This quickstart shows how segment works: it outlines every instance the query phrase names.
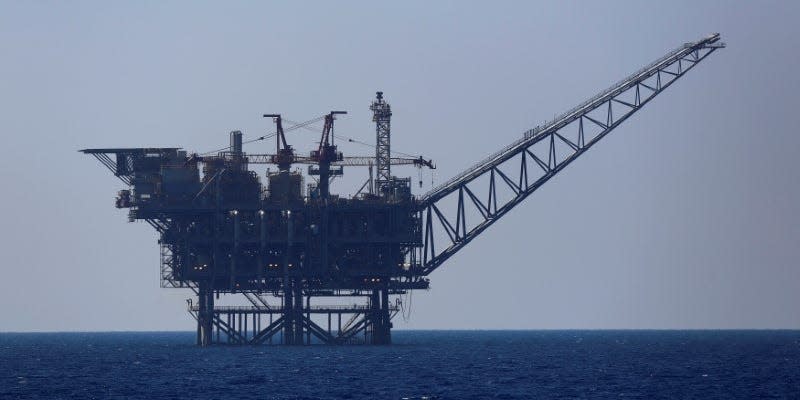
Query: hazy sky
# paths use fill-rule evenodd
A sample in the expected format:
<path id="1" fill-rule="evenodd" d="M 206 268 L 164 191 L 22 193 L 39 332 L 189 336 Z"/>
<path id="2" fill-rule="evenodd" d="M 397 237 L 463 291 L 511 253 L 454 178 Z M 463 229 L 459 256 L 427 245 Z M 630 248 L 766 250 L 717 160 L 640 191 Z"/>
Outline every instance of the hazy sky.
<path id="1" fill-rule="evenodd" d="M 3 261 L 0 282 L 0 331 L 57 330 L 192 330 L 195 322 L 185 313 L 186 291 L 159 289 L 157 234 L 145 223 L 126 223 L 126 211 L 114 209 L 113 198 L 123 185 L 95 160 L 76 151 L 88 147 L 178 146 L 203 152 L 226 145 L 228 130 L 240 129 L 251 139 L 273 128 L 260 114 L 275 111 L 300 122 L 340 108 L 351 112 L 336 125 L 338 132 L 373 143 L 374 131 L 368 106 L 376 90 L 383 90 L 393 109 L 393 149 L 434 158 L 438 168 L 433 176 L 425 171 L 423 192 L 517 138 L 522 132 L 573 106 L 682 43 L 719 31 L 729 47 L 711 56 L 431 275 L 431 291 L 414 293 L 412 320 L 395 319 L 396 328 L 800 328 L 800 191 L 799 138 L 800 3 L 796 2 L 508 2 L 321 2 L 308 4 L 252 2 L 4 2 L 0 2 L 0 128 L 6 147 L 0 161 Z M 349 168 L 332 190 L 348 193 L 364 178 L 364 172 Z M 293 133 L 289 140 L 302 150 L 310 149 L 314 133 Z M 341 144 L 347 155 L 370 154 L 370 148 Z M 251 144 L 245 151 L 268 152 L 274 144 Z M 418 177 L 416 169 L 398 171 L 399 175 Z"/>

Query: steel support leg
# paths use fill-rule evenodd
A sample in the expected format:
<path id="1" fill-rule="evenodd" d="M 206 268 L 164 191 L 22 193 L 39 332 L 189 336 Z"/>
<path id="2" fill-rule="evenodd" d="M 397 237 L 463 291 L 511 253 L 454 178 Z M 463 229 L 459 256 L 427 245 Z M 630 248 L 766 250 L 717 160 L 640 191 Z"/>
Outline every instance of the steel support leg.
<path id="1" fill-rule="evenodd" d="M 295 336 L 294 333 L 294 320 L 293 293 L 290 284 L 286 284 L 284 288 L 283 322 L 283 344 L 288 345 L 293 345 Z"/>
<path id="2" fill-rule="evenodd" d="M 198 290 L 198 306 L 199 304 L 198 314 L 197 345 L 202 346 L 208 346 L 212 344 L 213 336 L 213 316 L 214 302 L 213 291 L 209 289 L 207 282 L 200 282 Z"/>
<path id="3" fill-rule="evenodd" d="M 295 282 L 295 288 L 294 293 L 295 297 L 294 302 L 294 313 L 293 317 L 294 327 L 294 344 L 299 345 L 304 344 L 303 312 L 304 307 L 303 303 L 302 286 L 299 278 Z"/>
<path id="4" fill-rule="evenodd" d="M 380 299 L 380 289 L 373 289 L 371 294 L 369 303 L 370 307 L 369 316 L 369 325 L 365 331 L 365 339 L 367 344 L 380 344 L 381 326 Z"/>
<path id="5" fill-rule="evenodd" d="M 385 286 L 381 291 L 381 308 L 380 312 L 381 316 L 381 332 L 380 343 L 376 344 L 384 344 L 386 345 L 391 344 L 391 330 L 392 326 L 391 321 L 388 286 Z"/>

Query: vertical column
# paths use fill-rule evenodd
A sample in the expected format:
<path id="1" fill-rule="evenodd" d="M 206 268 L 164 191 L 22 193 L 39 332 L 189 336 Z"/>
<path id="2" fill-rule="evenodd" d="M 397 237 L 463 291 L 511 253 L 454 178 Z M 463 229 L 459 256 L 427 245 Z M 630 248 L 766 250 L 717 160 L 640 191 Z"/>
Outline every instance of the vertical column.
<path id="1" fill-rule="evenodd" d="M 391 343 L 391 320 L 390 311 L 388 283 L 385 283 L 381 289 L 373 289 L 370 298 L 370 309 L 369 316 L 370 328 L 367 333 L 366 339 L 368 344 L 383 345 Z"/>
<path id="2" fill-rule="evenodd" d="M 294 344 L 299 345 L 304 344 L 303 331 L 303 305 L 302 282 L 301 278 L 296 278 L 294 281 L 294 293 L 295 297 L 294 304 L 294 316 L 293 320 L 295 324 L 294 331 L 295 335 Z"/>
<path id="3" fill-rule="evenodd" d="M 370 326 L 365 329 L 367 344 L 379 344 L 378 338 L 380 337 L 381 316 L 380 315 L 380 289 L 373 289 L 371 293 L 369 303 L 370 307 L 369 316 L 369 324 Z"/>
<path id="4" fill-rule="evenodd" d="M 285 275 L 284 280 L 283 295 L 284 293 L 283 315 L 284 320 L 283 323 L 283 344 L 288 345 L 294 344 L 294 315 L 293 298 L 291 284 Z"/>
<path id="5" fill-rule="evenodd" d="M 330 161 L 319 162 L 319 180 L 318 187 L 320 196 L 323 200 L 329 198 L 330 169 Z"/>
<path id="6" fill-rule="evenodd" d="M 311 295 L 310 294 L 306 296 L 306 304 L 305 313 L 306 321 L 310 321 L 310 311 L 311 307 L 310 304 Z M 310 325 L 306 330 L 306 344 L 311 344 L 311 332 Z"/>
<path id="7" fill-rule="evenodd" d="M 208 282 L 200 282 L 198 290 L 198 330 L 197 345 L 204 346 L 208 346 L 212 344 L 213 313 L 214 303 L 213 291 L 210 290 Z"/>
<path id="8" fill-rule="evenodd" d="M 261 329 L 261 313 L 254 313 L 254 325 L 253 330 L 252 337 L 256 338 L 255 337 Z"/>
<path id="9" fill-rule="evenodd" d="M 322 198 L 321 216 L 319 237 L 320 243 L 320 270 L 326 273 L 329 271 L 329 245 L 328 247 L 329 240 L 328 238 L 329 234 L 329 207 L 327 198 Z"/>
<path id="10" fill-rule="evenodd" d="M 266 267 L 266 250 L 267 228 L 267 219 L 264 211 L 260 209 L 259 213 L 260 220 L 260 239 L 259 258 L 259 262 L 257 272 L 257 276 L 260 282 L 263 278 L 263 273 Z"/>
<path id="11" fill-rule="evenodd" d="M 381 291 L 381 333 L 380 344 L 391 344 L 391 321 L 389 305 L 389 297 L 388 282 Z"/>
<path id="12" fill-rule="evenodd" d="M 240 223 L 239 212 L 236 210 L 234 210 L 230 213 L 233 217 L 233 222 L 234 226 L 233 235 L 233 247 L 230 262 L 230 289 L 234 291 L 237 289 L 237 276 L 236 278 L 237 270 L 237 261 L 240 249 Z"/>
<path id="13" fill-rule="evenodd" d="M 283 319 L 283 343 L 287 345 L 295 344 L 295 304 L 294 306 L 293 283 L 289 277 L 288 266 L 291 259 L 291 252 L 293 233 L 293 226 L 290 210 L 284 210 L 283 214 L 286 219 L 287 225 L 287 246 L 284 252 L 284 259 L 282 264 L 283 278 L 283 292 L 284 296 Z"/>

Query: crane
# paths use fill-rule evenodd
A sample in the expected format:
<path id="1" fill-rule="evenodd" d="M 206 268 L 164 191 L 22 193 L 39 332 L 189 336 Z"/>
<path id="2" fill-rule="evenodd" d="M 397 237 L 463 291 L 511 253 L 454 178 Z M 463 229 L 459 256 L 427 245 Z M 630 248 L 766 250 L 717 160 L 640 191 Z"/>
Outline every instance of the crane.
<path id="1" fill-rule="evenodd" d="M 433 189 L 418 199 L 417 210 L 423 223 L 424 244 L 415 255 L 421 263 L 421 274 L 429 274 L 585 152 L 716 50 L 725 47 L 718 32 L 694 42 L 689 42 L 673 50 L 594 96 L 548 122 L 525 132 L 522 137 Z M 448 199 L 454 199 L 456 206 L 453 210 L 442 206 Z"/>
<path id="2" fill-rule="evenodd" d="M 278 166 L 279 171 L 288 171 L 292 164 L 318 165 L 322 161 L 327 161 L 331 166 L 348 167 L 365 167 L 375 165 L 379 171 L 379 177 L 388 175 L 388 169 L 390 165 L 404 166 L 409 165 L 421 168 L 436 169 L 435 165 L 432 160 L 420 156 L 416 157 L 396 157 L 344 156 L 336 151 L 336 146 L 331 145 L 333 124 L 336 115 L 346 114 L 346 111 L 333 111 L 324 117 L 325 123 L 318 149 L 307 156 L 297 155 L 293 147 L 287 143 L 280 114 L 263 114 L 264 118 L 272 118 L 276 125 L 276 131 L 274 135 L 276 139 L 276 154 L 247 153 L 246 157 L 249 164 L 273 164 Z M 198 161 L 209 161 L 220 156 L 205 156 L 193 154 L 191 159 Z M 388 154 L 388 145 L 387 141 L 379 142 L 376 148 L 384 146 L 387 150 L 381 150 L 381 154 Z M 294 126 L 307 128 L 310 123 L 306 122 Z M 101 158 L 101 162 L 108 163 L 113 167 L 113 161 L 107 161 Z M 224 157 L 237 152 L 222 153 Z M 325 157 L 320 157 L 321 154 L 326 154 L 326 150 L 330 155 Z M 381 170 L 385 171 L 384 175 L 380 175 Z M 266 136 L 256 139 L 260 140 Z"/>

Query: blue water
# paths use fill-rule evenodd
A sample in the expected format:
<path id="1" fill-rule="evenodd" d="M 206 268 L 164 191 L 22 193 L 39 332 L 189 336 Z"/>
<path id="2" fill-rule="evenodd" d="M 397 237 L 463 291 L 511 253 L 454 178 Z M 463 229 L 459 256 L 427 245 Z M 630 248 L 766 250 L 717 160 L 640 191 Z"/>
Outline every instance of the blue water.
<path id="1" fill-rule="evenodd" d="M 175 399 L 179 398 L 312 399 L 404 399 L 448 399 L 481 398 L 518 399 L 541 398 L 768 398 L 800 398 L 800 331 L 395 331 L 393 346 L 297 347 L 194 347 L 194 333 L 0 333 L 0 398 L 92 398 Z"/>

